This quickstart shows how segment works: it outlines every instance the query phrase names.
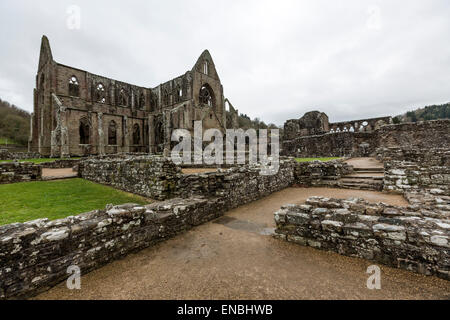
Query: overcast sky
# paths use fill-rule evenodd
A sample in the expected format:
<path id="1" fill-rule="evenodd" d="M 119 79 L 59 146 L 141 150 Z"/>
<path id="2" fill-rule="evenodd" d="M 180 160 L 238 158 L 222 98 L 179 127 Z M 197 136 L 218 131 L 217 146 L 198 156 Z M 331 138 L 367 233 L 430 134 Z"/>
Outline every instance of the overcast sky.
<path id="1" fill-rule="evenodd" d="M 42 1 L 0 0 L 0 98 L 32 112 L 32 96 L 37 68 L 41 36 L 48 35 L 55 61 L 94 73 L 145 87 L 154 87 L 191 69 L 203 50 L 209 49 L 223 84 L 225 95 L 241 113 L 280 125 L 287 119 L 298 118 L 308 111 L 319 110 L 327 112 L 331 122 L 403 113 L 412 107 L 450 102 L 450 0 L 369 1 L 361 0 L 298 1 L 191 0 L 175 1 Z M 79 8 L 79 30 L 76 17 Z"/>

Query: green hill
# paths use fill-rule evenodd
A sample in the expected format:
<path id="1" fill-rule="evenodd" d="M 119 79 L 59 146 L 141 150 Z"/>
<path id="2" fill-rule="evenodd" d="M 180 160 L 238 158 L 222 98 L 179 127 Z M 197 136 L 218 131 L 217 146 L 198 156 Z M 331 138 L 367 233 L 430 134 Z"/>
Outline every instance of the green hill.
<path id="1" fill-rule="evenodd" d="M 413 122 L 430 120 L 443 119 L 450 119 L 450 102 L 442 105 L 434 105 L 428 106 L 411 111 L 410 111 L 405 114 L 397 116 L 393 119 L 394 123 L 407 122 Z"/>
<path id="2" fill-rule="evenodd" d="M 19 108 L 7 102 L 0 99 L 0 145 L 11 144 L 16 144 L 26 146 L 28 140 L 30 129 L 30 114 L 26 111 Z"/>

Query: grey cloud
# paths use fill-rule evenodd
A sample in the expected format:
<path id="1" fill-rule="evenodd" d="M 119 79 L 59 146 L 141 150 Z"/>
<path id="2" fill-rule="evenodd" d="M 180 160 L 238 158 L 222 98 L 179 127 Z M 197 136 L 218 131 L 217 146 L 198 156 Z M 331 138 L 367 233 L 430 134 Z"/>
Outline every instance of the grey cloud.
<path id="1" fill-rule="evenodd" d="M 41 37 L 43 33 L 49 37 L 55 61 L 135 84 L 151 87 L 181 74 L 190 69 L 203 50 L 208 48 L 213 56 L 227 96 L 241 112 L 268 122 L 282 123 L 289 118 L 297 118 L 310 109 L 318 109 L 327 113 L 332 121 L 402 113 L 412 107 L 450 101 L 450 3 L 446 1 L 363 1 L 359 0 L 339 1 L 196 1 L 19 1 L 5 0 L 0 3 L 0 36 L 2 43 L 0 54 L 0 97 L 31 111 L 33 90 Z M 77 4 L 81 10 L 81 30 L 69 30 L 66 25 L 68 5 Z"/>

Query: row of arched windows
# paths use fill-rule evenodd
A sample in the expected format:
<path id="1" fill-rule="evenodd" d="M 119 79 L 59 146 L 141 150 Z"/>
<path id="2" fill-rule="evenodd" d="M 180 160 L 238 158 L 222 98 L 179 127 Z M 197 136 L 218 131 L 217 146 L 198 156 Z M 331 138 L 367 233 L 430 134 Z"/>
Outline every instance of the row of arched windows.
<path id="1" fill-rule="evenodd" d="M 85 145 L 90 144 L 90 124 L 86 118 L 81 118 L 79 125 L 79 133 L 80 143 Z M 117 145 L 117 125 L 115 121 L 111 120 L 108 126 L 108 145 Z M 134 124 L 133 128 L 133 132 L 132 139 L 133 145 L 139 145 L 141 141 L 141 136 L 140 127 L 138 124 Z"/>
<path id="2" fill-rule="evenodd" d="M 108 94 L 106 88 L 102 83 L 98 83 L 93 90 L 92 96 L 94 101 L 100 103 L 106 103 Z M 130 95 L 122 87 L 116 95 L 117 97 L 116 104 L 120 106 L 130 106 L 131 102 Z M 80 93 L 79 84 L 78 79 L 73 75 L 69 80 L 68 89 L 70 97 L 71 96 L 79 97 Z M 142 91 L 137 100 L 136 105 L 143 110 L 146 104 L 146 99 L 145 95 Z M 157 106 L 157 100 L 153 93 L 151 94 L 150 101 L 150 106 L 152 110 L 155 110 Z"/>

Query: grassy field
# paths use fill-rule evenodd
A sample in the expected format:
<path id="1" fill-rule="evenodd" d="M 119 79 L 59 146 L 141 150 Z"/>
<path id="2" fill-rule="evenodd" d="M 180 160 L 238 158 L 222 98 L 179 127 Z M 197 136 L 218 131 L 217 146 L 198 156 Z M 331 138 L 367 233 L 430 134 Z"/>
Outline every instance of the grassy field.
<path id="1" fill-rule="evenodd" d="M 19 160 L 19 162 L 31 162 L 37 164 L 47 162 L 52 162 L 58 160 L 60 160 L 60 158 L 40 158 L 38 159 L 29 159 Z M 13 160 L 1 160 L 0 163 L 4 163 L 13 162 Z M 78 159 L 80 158 L 73 157 L 75 158 L 70 158 L 70 160 Z M 68 159 L 64 159 L 62 160 L 66 160 Z"/>
<path id="2" fill-rule="evenodd" d="M 333 160 L 340 159 L 339 157 L 325 157 L 323 158 L 296 158 L 296 161 L 299 162 L 309 162 L 316 161 L 316 160 L 324 162 Z"/>
<path id="3" fill-rule="evenodd" d="M 147 199 L 105 186 L 81 179 L 70 179 L 56 181 L 19 183 L 0 185 L 0 225 L 18 222 L 24 222 L 40 218 L 47 218 L 53 220 L 86 212 L 97 209 L 104 209 L 107 204 L 115 204 L 134 203 L 145 204 L 150 202 Z"/>

